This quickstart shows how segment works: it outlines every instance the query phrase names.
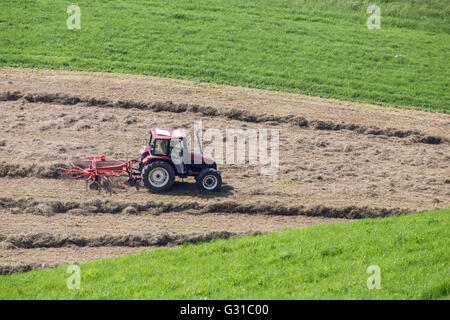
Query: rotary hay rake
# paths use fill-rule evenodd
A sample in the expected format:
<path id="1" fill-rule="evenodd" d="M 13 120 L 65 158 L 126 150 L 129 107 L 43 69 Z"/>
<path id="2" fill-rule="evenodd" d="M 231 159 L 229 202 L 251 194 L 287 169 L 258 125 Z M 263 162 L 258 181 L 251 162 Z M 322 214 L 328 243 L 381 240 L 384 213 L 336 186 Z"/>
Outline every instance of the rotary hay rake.
<path id="1" fill-rule="evenodd" d="M 108 177 L 127 175 L 129 177 L 128 182 L 129 185 L 139 187 L 139 185 L 133 175 L 137 175 L 133 171 L 133 163 L 138 162 L 138 160 L 123 160 L 109 159 L 104 155 L 100 156 L 90 157 L 86 160 L 80 160 L 72 163 L 72 168 L 61 168 L 61 174 L 64 175 L 72 176 L 73 179 L 84 178 L 86 179 L 86 191 L 89 184 L 89 189 L 94 190 L 99 190 L 102 179 L 104 179 L 103 186 L 110 191 Z"/>

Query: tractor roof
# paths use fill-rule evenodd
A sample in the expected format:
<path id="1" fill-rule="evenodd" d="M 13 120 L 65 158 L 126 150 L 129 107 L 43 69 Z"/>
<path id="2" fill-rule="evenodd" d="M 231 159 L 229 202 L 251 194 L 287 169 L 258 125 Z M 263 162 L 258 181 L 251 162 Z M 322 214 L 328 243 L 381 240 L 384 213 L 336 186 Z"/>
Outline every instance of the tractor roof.
<path id="1" fill-rule="evenodd" d="M 182 139 L 187 137 L 186 132 L 182 130 L 163 128 L 152 128 L 151 127 L 150 132 L 154 138 L 155 139 L 163 139 L 167 140 L 174 139 Z"/>

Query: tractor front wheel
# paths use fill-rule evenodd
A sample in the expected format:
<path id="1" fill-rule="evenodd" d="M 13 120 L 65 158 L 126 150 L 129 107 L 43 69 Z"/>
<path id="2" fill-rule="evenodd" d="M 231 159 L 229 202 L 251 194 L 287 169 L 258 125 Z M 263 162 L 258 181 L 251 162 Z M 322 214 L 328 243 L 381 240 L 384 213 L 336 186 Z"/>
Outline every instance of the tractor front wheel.
<path id="1" fill-rule="evenodd" d="M 212 192 L 219 190 L 221 186 L 222 182 L 222 180 L 220 172 L 216 170 L 212 169 L 205 169 L 207 170 L 202 171 L 196 179 L 198 188 L 203 191 Z"/>
<path id="2" fill-rule="evenodd" d="M 141 172 L 142 181 L 146 187 L 152 191 L 160 192 L 169 190 L 172 186 L 174 182 L 175 178 L 175 174 L 174 170 L 170 164 L 166 162 L 162 161 L 154 161 L 144 166 Z"/>

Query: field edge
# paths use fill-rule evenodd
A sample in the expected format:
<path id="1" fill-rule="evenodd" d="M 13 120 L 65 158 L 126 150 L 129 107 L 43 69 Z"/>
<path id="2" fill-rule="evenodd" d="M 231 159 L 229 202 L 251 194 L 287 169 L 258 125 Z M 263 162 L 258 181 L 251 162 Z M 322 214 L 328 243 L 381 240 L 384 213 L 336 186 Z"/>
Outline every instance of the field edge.
<path id="1" fill-rule="evenodd" d="M 368 293 L 358 289 L 361 299 L 435 299 L 448 297 L 450 285 L 446 263 L 434 260 L 440 258 L 449 259 L 445 250 L 448 246 L 448 216 L 450 209 L 440 209 L 403 216 L 385 218 L 365 219 L 344 224 L 320 225 L 297 230 L 293 229 L 253 236 L 246 236 L 231 240 L 218 240 L 194 245 L 187 244 L 175 249 L 159 249 L 108 259 L 101 259 L 80 265 L 82 274 L 88 276 L 88 284 L 84 290 L 75 292 L 65 289 L 65 266 L 5 276 L 0 276 L 2 293 L 14 290 L 14 295 L 0 293 L 0 299 L 25 298 L 16 291 L 28 292 L 27 298 L 58 298 L 58 292 L 64 298 L 121 298 L 146 299 L 149 292 L 144 293 L 138 290 L 148 290 L 150 285 L 154 286 L 153 290 L 164 290 L 161 294 L 149 298 L 201 299 L 209 293 L 208 298 L 218 299 L 241 298 L 243 293 L 238 287 L 220 282 L 230 291 L 227 293 L 217 287 L 218 283 L 215 279 L 229 278 L 233 274 L 243 286 L 254 290 L 253 294 L 245 290 L 248 298 L 263 299 L 311 299 L 353 299 L 358 297 L 348 292 L 351 288 L 342 283 L 349 279 L 349 273 L 339 274 L 334 265 L 345 266 L 350 269 L 350 277 L 362 278 L 362 274 L 354 275 L 355 270 L 362 272 L 363 262 L 369 263 L 382 257 L 388 265 L 381 268 L 395 274 L 384 277 L 383 282 L 389 291 L 386 295 L 382 289 Z M 309 275 L 312 285 L 321 287 L 318 292 L 303 292 L 306 296 L 295 295 L 288 284 L 296 277 L 294 273 Z M 423 262 L 405 264 L 404 259 L 414 261 L 416 257 L 432 259 L 426 263 L 429 284 L 415 284 L 426 290 L 409 295 L 404 295 L 409 286 L 414 288 L 414 280 L 423 275 Z M 364 234 L 368 232 L 374 236 L 361 240 L 365 256 L 357 256 L 364 261 L 355 262 L 355 256 L 361 248 L 352 249 L 349 253 L 349 244 L 338 240 L 345 238 L 351 239 L 358 230 Z M 194 280 L 193 287 L 204 286 L 204 290 L 193 294 L 192 290 L 181 292 L 175 282 L 184 277 Z M 234 265 L 227 265 L 226 259 L 251 255 L 252 250 L 261 255 L 259 260 L 238 259 Z M 282 273 L 288 277 L 279 283 L 272 277 L 279 273 L 280 262 L 286 267 Z M 267 283 L 261 288 L 254 283 L 265 277 L 273 280 L 272 286 Z M 165 276 L 154 268 L 148 268 L 149 265 L 166 265 Z M 304 243 L 300 255 L 291 249 L 293 243 L 297 244 Z M 206 266 L 207 272 L 195 268 L 203 265 L 207 261 L 213 261 L 213 268 Z M 412 258 L 396 259 L 403 250 L 409 251 Z M 331 244 L 322 240 L 321 233 L 335 237 Z M 308 264 L 299 266 L 295 260 L 310 261 L 314 268 L 308 270 Z M 402 282 L 399 271 L 409 274 L 408 282 Z M 392 246 L 388 242 L 393 239 L 402 243 L 398 248 Z M 406 286 L 399 289 L 389 285 L 388 281 Z M 97 291 L 112 286 L 116 288 L 108 293 Z M 37 293 L 38 282 L 48 290 Z M 139 284 L 135 281 L 147 277 L 147 284 Z M 332 281 L 330 289 L 325 289 L 326 281 Z M 268 288 L 275 290 L 268 296 L 264 294 Z M 379 254 L 386 247 L 391 248 L 390 252 Z M 429 248 L 417 246 L 421 240 Z M 333 282 L 334 277 L 343 278 L 339 283 Z M 433 251 L 425 256 L 421 256 L 427 249 Z M 280 286 L 289 294 L 281 295 Z M 250 261 L 254 261 L 256 268 L 249 266 Z M 343 265 L 339 257 L 348 259 Z M 268 253 L 263 252 L 274 250 L 278 254 Z M 338 290 L 342 290 L 346 294 L 340 295 Z M 248 275 L 240 274 L 247 269 Z M 220 264 L 214 261 L 220 257 Z M 153 269 L 156 275 L 147 269 Z M 127 290 L 123 291 L 127 282 Z M 394 236 L 391 231 L 397 231 Z M 121 268 L 124 274 L 118 272 Z M 168 274 L 174 277 L 169 279 Z M 276 282 L 278 289 L 274 288 Z M 440 270 L 441 274 L 435 274 Z"/>

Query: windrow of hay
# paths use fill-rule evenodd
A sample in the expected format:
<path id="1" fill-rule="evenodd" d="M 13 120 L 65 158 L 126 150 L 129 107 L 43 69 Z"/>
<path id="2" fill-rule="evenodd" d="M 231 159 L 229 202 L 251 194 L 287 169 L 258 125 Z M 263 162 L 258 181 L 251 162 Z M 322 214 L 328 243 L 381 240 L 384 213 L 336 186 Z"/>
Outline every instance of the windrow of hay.
<path id="1" fill-rule="evenodd" d="M 139 247 L 162 246 L 168 246 L 181 245 L 187 243 L 195 243 L 211 241 L 217 239 L 228 239 L 234 237 L 245 235 L 252 235 L 259 234 L 254 232 L 248 233 L 239 233 L 224 231 L 214 231 L 200 234 L 170 234 L 166 233 L 152 234 L 136 234 L 114 235 L 106 235 L 91 237 L 83 237 L 71 234 L 63 235 L 55 235 L 48 233 L 22 234 L 6 237 L 0 234 L 0 240 L 2 244 L 6 243 L 12 248 L 21 248 L 25 249 L 42 248 L 56 248 L 77 246 L 78 247 L 114 247 L 118 246 L 125 247 Z"/>
<path id="2" fill-rule="evenodd" d="M 15 101 L 21 99 L 30 103 L 52 103 L 66 105 L 80 105 L 88 107 L 92 106 L 114 108 L 123 108 L 127 109 L 134 108 L 142 110 L 150 110 L 154 112 L 164 112 L 181 113 L 186 112 L 199 114 L 204 116 L 217 117 L 223 117 L 229 119 L 254 123 L 267 123 L 276 125 L 283 124 L 289 124 L 293 126 L 309 128 L 316 130 L 329 130 L 333 131 L 344 130 L 349 130 L 361 134 L 373 135 L 390 137 L 405 138 L 410 137 L 412 142 L 428 144 L 433 144 L 450 143 L 445 138 L 437 136 L 430 136 L 414 130 L 401 130 L 393 128 L 381 128 L 374 126 L 367 126 L 356 124 L 339 122 L 316 120 L 308 120 L 303 117 L 290 115 L 282 116 L 270 115 L 265 113 L 257 114 L 244 110 L 233 108 L 223 108 L 219 109 L 208 106 L 202 106 L 194 104 L 178 104 L 170 101 L 149 103 L 140 101 L 114 101 L 106 99 L 84 96 L 73 96 L 65 94 L 46 94 L 22 93 L 18 91 L 12 92 L 8 91 L 0 94 L 0 101 Z"/>
<path id="3" fill-rule="evenodd" d="M 4 162 L 0 162 L 0 177 L 19 178 L 29 177 L 44 178 L 49 178 L 49 179 L 61 177 L 61 168 L 67 167 L 67 164 L 61 163 L 56 163 L 43 165 L 35 164 L 24 165 L 20 164 L 13 164 L 9 163 L 2 161 Z"/>
<path id="4" fill-rule="evenodd" d="M 177 201 L 168 203 L 160 201 L 148 201 L 144 203 L 139 203 L 123 201 L 97 200 L 93 200 L 84 202 L 66 201 L 40 201 L 30 198 L 22 198 L 18 199 L 8 198 L 0 198 L 0 209 L 6 209 L 15 214 L 35 214 L 48 216 L 65 213 L 85 215 L 100 214 L 161 214 L 171 212 L 182 212 L 192 214 L 223 213 L 238 214 L 294 215 L 314 216 L 321 217 L 355 219 L 381 217 L 394 215 L 405 214 L 413 210 L 406 208 L 396 208 L 392 209 L 366 206 L 361 207 L 353 206 L 338 207 L 318 206 L 306 207 L 302 205 L 286 205 L 280 202 L 275 202 L 263 204 L 256 202 L 251 202 L 243 203 L 239 201 L 222 201 L 211 203 L 203 203 L 195 201 Z"/>
<path id="5" fill-rule="evenodd" d="M 45 268 L 52 268 L 57 266 L 58 264 L 54 263 L 50 264 L 46 263 L 42 264 L 43 263 L 28 263 L 26 264 L 4 265 L 0 265 L 0 275 L 7 275 L 20 272 L 27 272 L 33 270 Z"/>

